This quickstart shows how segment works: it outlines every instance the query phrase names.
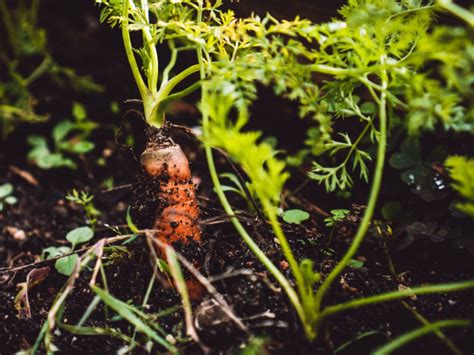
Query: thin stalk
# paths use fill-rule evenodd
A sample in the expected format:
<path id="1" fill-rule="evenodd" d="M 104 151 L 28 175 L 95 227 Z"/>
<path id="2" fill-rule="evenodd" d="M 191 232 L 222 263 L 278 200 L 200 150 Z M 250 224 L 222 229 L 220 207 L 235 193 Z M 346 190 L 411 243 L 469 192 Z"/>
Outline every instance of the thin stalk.
<path id="1" fill-rule="evenodd" d="M 375 169 L 374 177 L 368 202 L 362 221 L 351 245 L 349 249 L 341 260 L 324 281 L 316 293 L 315 299 L 316 309 L 320 311 L 323 299 L 327 291 L 335 279 L 343 271 L 358 249 L 363 240 L 368 229 L 374 212 L 382 182 L 383 170 L 385 163 L 385 158 L 387 139 L 387 121 L 386 94 L 383 90 L 380 95 L 379 110 L 380 132 L 380 139 L 377 151 L 377 161 Z M 382 85 L 385 89 L 387 85 L 387 80 L 385 70 L 382 75 Z"/>
<path id="2" fill-rule="evenodd" d="M 261 200 L 262 204 L 266 214 L 269 220 L 273 230 L 279 241 L 282 250 L 285 257 L 288 262 L 296 281 L 296 282 L 300 296 L 306 295 L 306 289 L 303 275 L 296 260 L 286 237 L 282 230 L 273 207 L 267 200 Z"/>
<path id="3" fill-rule="evenodd" d="M 75 327 L 82 327 L 87 320 L 88 320 L 90 316 L 95 310 L 98 305 L 101 301 L 101 300 L 99 296 L 95 296 L 91 303 L 90 303 L 88 307 Z"/>
<path id="4" fill-rule="evenodd" d="M 320 319 L 324 318 L 328 316 L 348 310 L 377 303 L 386 302 L 394 300 L 426 294 L 455 292 L 462 291 L 467 289 L 474 288 L 474 280 L 473 280 L 435 285 L 416 287 L 399 291 L 394 291 L 355 300 L 326 307 L 320 314 Z"/>
<path id="5" fill-rule="evenodd" d="M 190 67 L 189 67 L 178 74 L 168 81 L 166 85 L 161 88 L 158 92 L 155 99 L 152 100 L 151 104 L 151 108 L 147 114 L 147 109 L 145 106 L 145 115 L 147 122 L 151 125 L 156 127 L 160 127 L 164 121 L 164 106 L 166 106 L 162 104 L 163 101 L 167 102 L 171 101 L 169 98 L 172 90 L 180 83 L 188 77 L 193 74 L 200 70 L 200 64 L 196 64 Z M 195 90 L 196 88 L 193 83 L 189 88 L 185 89 L 175 95 L 173 99 L 179 98 L 184 96 Z"/>
<path id="6" fill-rule="evenodd" d="M 17 48 L 19 47 L 17 44 L 17 39 L 18 39 L 16 35 L 17 34 L 12 20 L 13 19 L 12 14 L 8 9 L 7 5 L 5 0 L 0 0 L 0 8 L 2 15 L 2 19 L 9 38 L 10 44 L 14 51 L 17 52 Z"/>
<path id="7" fill-rule="evenodd" d="M 171 79 L 168 82 L 158 93 L 159 97 L 163 98 L 165 96 L 169 95 L 174 88 L 185 79 L 191 75 L 199 71 L 200 70 L 200 66 L 199 64 L 195 64 L 191 66 L 182 71 Z"/>
<path id="8" fill-rule="evenodd" d="M 460 351 L 450 339 L 439 329 L 435 329 L 434 333 L 439 339 L 441 341 L 456 355 L 462 355 L 462 351 Z M 401 300 L 402 306 L 408 310 L 421 324 L 426 326 L 432 323 L 427 319 L 413 307 L 410 306 L 405 300 Z M 395 267 L 389 252 L 387 245 L 382 238 L 384 247 L 388 265 L 389 270 L 394 278 L 397 283 L 398 281 L 397 273 Z"/>
<path id="9" fill-rule="evenodd" d="M 123 1 L 122 13 L 123 21 L 121 28 L 123 41 L 128 61 L 131 68 L 132 72 L 134 78 L 140 93 L 140 95 L 145 106 L 145 101 L 148 101 L 148 90 L 146 85 L 140 73 L 140 70 L 133 52 L 133 48 L 131 42 L 130 34 L 128 29 L 129 13 L 129 1 Z"/>
<path id="10" fill-rule="evenodd" d="M 432 323 L 419 328 L 404 334 L 396 338 L 385 345 L 377 349 L 372 355 L 384 355 L 389 354 L 410 342 L 422 336 L 436 331 L 441 328 L 454 327 L 468 327 L 473 324 L 468 320 L 458 319 L 451 320 L 445 320 Z"/>
<path id="11" fill-rule="evenodd" d="M 217 195 L 225 212 L 226 212 L 235 228 L 249 248 L 273 276 L 285 291 L 299 317 L 304 324 L 306 318 L 301 304 L 297 294 L 284 275 L 280 271 L 264 253 L 255 242 L 242 225 L 239 220 L 235 217 L 235 213 L 223 191 L 215 165 L 211 147 L 206 138 L 209 127 L 209 119 L 208 115 L 204 110 L 203 115 L 204 144 L 210 175 Z"/>
<path id="12" fill-rule="evenodd" d="M 168 43 L 169 47 L 171 51 L 171 56 L 167 66 L 164 68 L 161 86 L 162 89 L 168 81 L 170 72 L 176 63 L 177 59 L 178 50 L 175 48 L 175 44 L 174 40 L 169 40 Z"/>
<path id="13" fill-rule="evenodd" d="M 164 116 L 164 111 L 168 103 L 182 98 L 190 94 L 199 88 L 201 84 L 200 82 L 196 82 L 194 83 L 188 87 L 176 93 L 169 95 L 164 99 L 159 102 L 156 109 L 157 115 L 158 117 L 163 116 Z"/>
<path id="14" fill-rule="evenodd" d="M 467 10 L 460 6 L 452 2 L 452 0 L 438 0 L 437 5 L 451 13 L 467 23 L 469 26 L 473 27 L 474 25 L 474 15 L 471 11 Z"/>

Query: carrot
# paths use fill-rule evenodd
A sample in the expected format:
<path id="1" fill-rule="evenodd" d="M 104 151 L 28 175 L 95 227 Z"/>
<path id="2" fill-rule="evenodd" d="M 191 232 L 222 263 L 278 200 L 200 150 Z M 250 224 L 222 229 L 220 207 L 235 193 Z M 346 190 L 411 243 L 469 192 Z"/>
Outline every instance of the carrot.
<path id="1" fill-rule="evenodd" d="M 140 161 L 143 169 L 148 176 L 159 183 L 159 188 L 154 192 L 160 204 L 154 217 L 153 229 L 157 230 L 156 237 L 165 244 L 172 245 L 176 243 L 187 244 L 191 241 L 201 243 L 201 232 L 198 223 L 200 213 L 188 160 L 180 146 L 170 138 L 168 129 L 166 124 L 160 129 L 149 128 L 147 132 L 148 142 L 145 151 L 141 154 Z M 189 294 L 192 299 L 199 299 L 204 290 L 200 283 L 193 278 L 186 281 Z M 160 250 L 161 254 L 164 255 L 164 250 Z"/>
<path id="2" fill-rule="evenodd" d="M 199 208 L 188 160 L 180 146 L 174 143 L 171 138 L 167 137 L 168 133 L 158 132 L 150 135 L 147 146 L 140 159 L 141 164 L 145 172 L 156 181 L 160 181 L 159 188 L 156 193 L 160 206 L 154 219 L 153 228 L 159 231 L 158 238 L 163 242 L 171 245 L 176 242 L 187 244 L 190 240 L 201 241 L 201 232 L 198 224 L 199 214 Z M 165 127 L 160 131 L 166 131 Z"/>

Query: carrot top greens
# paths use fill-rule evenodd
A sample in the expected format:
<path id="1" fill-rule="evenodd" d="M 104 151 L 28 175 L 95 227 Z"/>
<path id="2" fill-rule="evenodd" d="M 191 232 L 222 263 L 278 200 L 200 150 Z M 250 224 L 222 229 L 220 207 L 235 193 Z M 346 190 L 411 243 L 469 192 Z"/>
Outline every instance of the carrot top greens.
<path id="1" fill-rule="evenodd" d="M 474 113 L 469 99 L 472 95 L 472 13 L 448 1 L 396 0 L 350 0 L 340 10 L 340 17 L 326 23 L 316 23 L 300 18 L 280 21 L 269 15 L 237 18 L 232 11 L 222 10 L 222 1 L 184 0 L 95 0 L 103 6 L 101 20 L 121 26 L 125 49 L 143 104 L 146 122 L 160 128 L 165 119 L 166 104 L 201 87 L 201 101 L 203 139 L 213 184 L 226 213 L 243 239 L 285 291 L 301 321 L 306 337 L 312 341 L 319 335 L 322 322 L 327 316 L 344 310 L 419 294 L 456 291 L 474 287 L 474 281 L 423 287 L 407 292 L 391 292 L 332 306 L 324 304 L 327 292 L 341 272 L 351 263 L 372 221 L 381 187 L 387 147 L 394 129 L 403 129 L 409 135 L 419 137 L 423 132 L 438 127 L 457 132 L 474 132 Z M 251 116 L 250 104 L 258 97 L 258 88 L 261 84 L 271 87 L 276 94 L 299 103 L 299 115 L 315 122 L 306 141 L 308 148 L 297 158 L 305 159 L 313 155 L 314 162 L 309 177 L 324 185 L 328 192 L 350 188 L 354 182 L 354 173 L 367 183 L 371 177 L 371 188 L 364 216 L 350 246 L 335 268 L 324 277 L 313 270 L 314 261 L 296 259 L 278 219 L 278 210 L 281 192 L 288 177 L 285 161 L 278 156 L 279 151 L 261 139 L 261 133 L 246 129 Z M 214 163 L 212 148 L 221 148 L 246 171 L 249 189 L 274 231 L 295 281 L 295 287 L 263 252 L 239 221 L 226 196 Z M 459 20 L 457 27 L 437 25 L 435 17 L 447 10 Z M 192 53 L 194 63 L 178 71 L 178 56 L 186 51 Z M 161 66 L 160 46 L 167 46 L 171 54 L 165 65 Z M 335 124 L 341 120 L 351 120 L 350 132 Z M 133 47 L 131 34 L 140 33 L 141 45 Z M 369 166 L 374 162 L 374 173 L 369 177 Z M 185 86 L 177 92 L 178 85 Z"/>

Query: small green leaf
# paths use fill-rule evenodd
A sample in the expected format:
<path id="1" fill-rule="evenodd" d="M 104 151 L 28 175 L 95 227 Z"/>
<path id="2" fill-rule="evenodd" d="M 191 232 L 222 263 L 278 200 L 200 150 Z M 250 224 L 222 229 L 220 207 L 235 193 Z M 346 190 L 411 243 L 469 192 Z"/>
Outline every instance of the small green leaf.
<path id="1" fill-rule="evenodd" d="M 320 273 L 314 272 L 314 263 L 312 260 L 308 259 L 303 259 L 300 263 L 300 269 L 302 273 L 303 277 L 307 284 L 311 287 L 316 283 L 320 281 L 321 277 Z"/>
<path id="2" fill-rule="evenodd" d="M 348 263 L 347 266 L 350 267 L 355 268 L 359 268 L 363 266 L 364 264 L 364 262 L 354 259 L 351 259 Z"/>
<path id="3" fill-rule="evenodd" d="M 0 185 L 0 198 L 4 198 L 10 195 L 13 191 L 13 185 L 9 183 L 5 183 L 7 184 Z"/>
<path id="4" fill-rule="evenodd" d="M 394 153 L 391 157 L 389 161 L 390 166 L 395 169 L 400 170 L 409 168 L 414 166 L 417 165 L 418 161 L 416 158 L 409 154 L 406 154 L 402 152 L 398 153 Z"/>
<path id="5" fill-rule="evenodd" d="M 402 212 L 402 207 L 399 201 L 393 201 L 387 203 L 382 207 L 381 212 L 383 216 L 386 220 L 391 221 L 395 220 L 399 218 Z"/>
<path id="6" fill-rule="evenodd" d="M 369 114 L 369 115 L 374 113 L 376 108 L 375 104 L 372 102 L 364 102 L 360 107 L 361 112 L 364 114 Z"/>
<path id="7" fill-rule="evenodd" d="M 36 135 L 29 135 L 27 139 L 28 144 L 29 144 L 35 147 L 46 147 L 47 149 L 47 141 L 44 137 Z"/>
<path id="8" fill-rule="evenodd" d="M 56 260 L 55 265 L 56 270 L 60 273 L 66 276 L 70 276 L 73 272 L 75 266 L 78 259 L 78 255 L 77 254 L 73 254 L 66 257 Z"/>
<path id="9" fill-rule="evenodd" d="M 74 118 L 78 121 L 83 121 L 87 116 L 87 112 L 85 106 L 80 103 L 76 102 L 73 102 L 72 110 L 72 114 Z"/>
<path id="10" fill-rule="evenodd" d="M 84 140 L 72 145 L 72 150 L 74 153 L 83 154 L 87 153 L 93 150 L 95 146 L 95 145 L 93 142 L 87 141 Z"/>
<path id="11" fill-rule="evenodd" d="M 70 248 L 66 246 L 56 247 L 53 246 L 43 249 L 41 256 L 41 260 L 50 259 L 66 254 L 71 252 Z"/>
<path id="12" fill-rule="evenodd" d="M 118 114 L 120 111 L 120 106 L 118 102 L 116 101 L 112 101 L 110 104 L 110 111 L 114 114 Z"/>
<path id="13" fill-rule="evenodd" d="M 100 297 L 102 301 L 124 319 L 136 328 L 137 331 L 143 333 L 156 342 L 164 347 L 169 351 L 175 352 L 174 346 L 169 343 L 162 337 L 143 320 L 139 317 L 140 313 L 136 314 L 137 310 L 132 306 L 114 297 L 106 291 L 101 289 L 96 286 L 91 286 L 94 292 Z"/>
<path id="14" fill-rule="evenodd" d="M 139 230 L 138 228 L 133 221 L 131 216 L 130 213 L 130 205 L 127 209 L 126 217 L 126 221 L 129 228 L 132 232 L 132 233 L 136 233 L 135 234 L 139 232 Z"/>
<path id="15" fill-rule="evenodd" d="M 302 210 L 296 209 L 292 209 L 290 210 L 284 211 L 283 216 L 283 220 L 288 223 L 295 224 L 299 224 L 304 221 L 308 219 L 310 216 L 308 212 Z"/>
<path id="16" fill-rule="evenodd" d="M 14 196 L 8 196 L 3 200 L 8 204 L 13 205 L 17 203 L 17 198 Z"/>
<path id="17" fill-rule="evenodd" d="M 418 166 L 411 169 L 405 171 L 401 174 L 401 178 L 406 184 L 410 185 L 414 185 L 421 182 L 425 176 L 426 171 L 425 170 L 423 166 Z"/>
<path id="18" fill-rule="evenodd" d="M 94 234 L 92 229 L 86 226 L 82 227 L 79 227 L 72 230 L 66 235 L 66 239 L 74 246 L 88 241 L 92 238 Z"/>
<path id="19" fill-rule="evenodd" d="M 53 129 L 52 136 L 54 140 L 55 143 L 57 144 L 63 140 L 70 131 L 74 128 L 74 124 L 71 121 L 65 120 L 61 122 L 57 123 Z"/>

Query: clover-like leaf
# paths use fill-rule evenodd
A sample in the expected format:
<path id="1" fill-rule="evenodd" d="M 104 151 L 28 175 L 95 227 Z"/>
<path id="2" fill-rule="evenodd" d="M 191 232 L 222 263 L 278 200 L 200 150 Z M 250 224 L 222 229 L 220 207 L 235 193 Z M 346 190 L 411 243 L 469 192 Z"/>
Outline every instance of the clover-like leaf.
<path id="1" fill-rule="evenodd" d="M 288 223 L 295 224 L 299 224 L 304 221 L 308 219 L 310 216 L 308 212 L 302 210 L 296 209 L 293 209 L 285 211 L 284 212 L 282 216 L 284 221 Z"/>
<path id="2" fill-rule="evenodd" d="M 58 272 L 66 276 L 70 276 L 74 270 L 74 268 L 78 259 L 78 255 L 77 254 L 73 254 L 66 257 L 58 259 L 55 263 L 55 267 Z"/>
<path id="3" fill-rule="evenodd" d="M 13 191 L 13 185 L 9 183 L 5 183 L 7 184 L 0 185 L 0 199 L 4 198 L 10 195 Z"/>
<path id="4" fill-rule="evenodd" d="M 74 125 L 71 121 L 65 120 L 55 125 L 54 129 L 53 127 L 52 135 L 54 140 L 56 144 L 57 144 L 62 141 L 71 130 L 74 129 Z"/>
<path id="5" fill-rule="evenodd" d="M 94 233 L 92 229 L 86 226 L 82 227 L 79 227 L 72 230 L 66 235 L 66 239 L 73 245 L 73 247 L 79 244 L 84 243 L 88 241 L 93 237 Z"/>

